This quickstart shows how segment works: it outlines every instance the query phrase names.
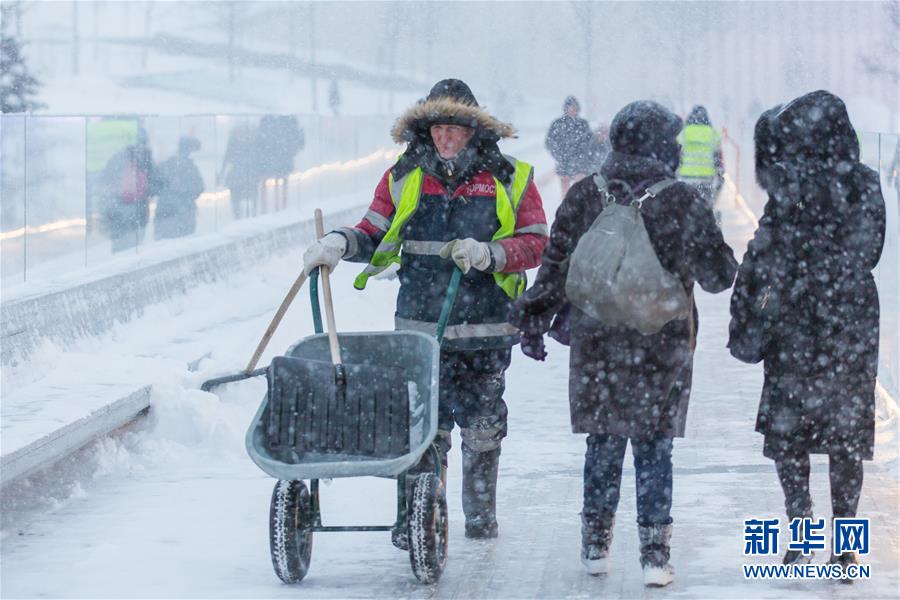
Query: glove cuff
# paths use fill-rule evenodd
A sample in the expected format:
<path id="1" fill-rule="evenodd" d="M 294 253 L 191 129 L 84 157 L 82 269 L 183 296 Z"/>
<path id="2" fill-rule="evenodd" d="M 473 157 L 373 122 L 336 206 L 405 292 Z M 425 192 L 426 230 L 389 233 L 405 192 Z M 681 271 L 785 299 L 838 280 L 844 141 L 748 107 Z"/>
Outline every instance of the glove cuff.
<path id="1" fill-rule="evenodd" d="M 355 256 L 359 251 L 359 243 L 356 235 L 353 229 L 345 227 L 342 227 L 329 233 L 331 233 L 342 236 L 345 241 L 345 247 L 342 259 L 349 259 Z"/>
<path id="2" fill-rule="evenodd" d="M 489 242 L 487 246 L 491 259 L 488 272 L 501 272 L 505 267 L 507 262 L 507 258 L 505 250 L 500 242 Z"/>

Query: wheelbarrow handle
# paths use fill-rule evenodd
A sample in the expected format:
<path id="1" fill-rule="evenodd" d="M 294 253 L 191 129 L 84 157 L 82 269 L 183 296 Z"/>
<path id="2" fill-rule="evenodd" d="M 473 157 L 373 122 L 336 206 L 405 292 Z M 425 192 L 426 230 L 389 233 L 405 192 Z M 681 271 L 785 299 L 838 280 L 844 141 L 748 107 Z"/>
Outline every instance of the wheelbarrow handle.
<path id="1" fill-rule="evenodd" d="M 332 363 L 340 369 L 342 362 L 335 321 L 333 303 L 330 282 L 330 275 L 328 267 L 320 266 L 320 273 L 323 285 L 323 291 L 325 307 L 327 329 Z M 321 209 L 316 208 L 315 211 L 315 223 L 317 238 L 320 239 L 324 236 L 324 229 L 323 218 Z"/>
<path id="2" fill-rule="evenodd" d="M 447 292 L 441 311 L 437 326 L 436 337 L 439 345 L 442 343 L 447 324 L 456 298 L 459 287 L 462 274 L 461 270 L 457 267 L 455 267 L 451 277 Z"/>

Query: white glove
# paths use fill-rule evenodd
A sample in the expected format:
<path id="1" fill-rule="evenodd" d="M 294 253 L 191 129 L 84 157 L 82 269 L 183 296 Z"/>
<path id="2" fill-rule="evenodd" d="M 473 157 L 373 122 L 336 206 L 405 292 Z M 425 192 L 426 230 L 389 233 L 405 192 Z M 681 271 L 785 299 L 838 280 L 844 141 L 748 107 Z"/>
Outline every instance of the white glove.
<path id="1" fill-rule="evenodd" d="M 310 245 L 303 254 L 303 267 L 305 275 L 309 275 L 311 271 L 320 266 L 326 266 L 331 273 L 345 253 L 347 248 L 347 240 L 343 235 L 332 232 Z"/>
<path id="2" fill-rule="evenodd" d="M 487 243 L 477 241 L 472 238 L 461 239 L 454 240 L 448 243 L 440 250 L 439 255 L 443 258 L 451 258 L 462 271 L 463 273 L 467 273 L 473 267 L 478 270 L 483 271 L 489 268 L 491 261 L 491 253 Z"/>

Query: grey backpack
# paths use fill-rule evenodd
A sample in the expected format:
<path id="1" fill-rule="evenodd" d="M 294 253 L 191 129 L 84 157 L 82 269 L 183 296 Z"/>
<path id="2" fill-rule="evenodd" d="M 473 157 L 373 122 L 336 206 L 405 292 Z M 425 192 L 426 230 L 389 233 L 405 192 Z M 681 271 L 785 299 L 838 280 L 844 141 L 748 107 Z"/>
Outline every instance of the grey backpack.
<path id="1" fill-rule="evenodd" d="M 591 317 L 607 325 L 631 327 L 644 335 L 656 333 L 668 322 L 688 317 L 690 304 L 682 282 L 661 265 L 645 228 L 641 212 L 642 201 L 654 197 L 677 181 L 670 179 L 664 180 L 648 188 L 643 196 L 628 205 L 617 204 L 614 197 L 608 192 L 608 184 L 602 176 L 594 174 L 594 180 L 606 206 L 588 230 L 580 239 L 570 259 L 565 293 L 572 304 Z"/>

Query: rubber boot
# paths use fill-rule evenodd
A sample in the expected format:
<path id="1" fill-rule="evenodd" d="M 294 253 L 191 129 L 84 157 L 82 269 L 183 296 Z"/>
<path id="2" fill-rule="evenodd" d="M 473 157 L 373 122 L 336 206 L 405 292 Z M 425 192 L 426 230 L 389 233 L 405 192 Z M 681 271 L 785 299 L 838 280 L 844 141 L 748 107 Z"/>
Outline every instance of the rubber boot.
<path id="1" fill-rule="evenodd" d="M 462 503 L 466 520 L 465 527 L 466 538 L 477 539 L 497 538 L 498 534 L 498 527 L 496 519 L 496 490 L 498 475 L 500 447 L 479 453 L 472 450 L 462 443 L 463 475 Z"/>
<path id="2" fill-rule="evenodd" d="M 588 515 L 582 514 L 582 545 L 581 560 L 589 574 L 597 576 L 608 574 L 610 565 L 609 554 L 613 532 L 614 519 L 606 524 L 600 518 L 594 515 Z"/>
<path id="3" fill-rule="evenodd" d="M 638 526 L 640 545 L 640 560 L 644 577 L 644 583 L 646 587 L 665 587 L 673 581 L 674 575 L 674 568 L 669 564 L 670 548 L 670 542 L 672 530 L 672 524 L 662 525 Z"/>

